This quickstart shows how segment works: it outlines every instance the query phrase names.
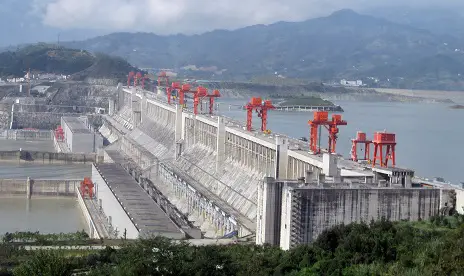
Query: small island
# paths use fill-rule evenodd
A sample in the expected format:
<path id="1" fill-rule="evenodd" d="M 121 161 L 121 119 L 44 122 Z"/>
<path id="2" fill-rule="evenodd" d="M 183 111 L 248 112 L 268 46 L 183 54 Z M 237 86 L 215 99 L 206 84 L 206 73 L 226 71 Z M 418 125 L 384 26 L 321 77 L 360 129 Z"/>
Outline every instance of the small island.
<path id="1" fill-rule="evenodd" d="M 452 109 L 464 109 L 464 105 L 460 105 L 459 104 L 455 105 L 449 107 Z"/>
<path id="2" fill-rule="evenodd" d="M 323 111 L 342 112 L 344 111 L 341 106 L 335 104 L 329 101 L 316 96 L 300 96 L 302 97 L 282 98 L 278 99 L 273 102 L 275 102 L 276 110 L 287 111 Z"/>

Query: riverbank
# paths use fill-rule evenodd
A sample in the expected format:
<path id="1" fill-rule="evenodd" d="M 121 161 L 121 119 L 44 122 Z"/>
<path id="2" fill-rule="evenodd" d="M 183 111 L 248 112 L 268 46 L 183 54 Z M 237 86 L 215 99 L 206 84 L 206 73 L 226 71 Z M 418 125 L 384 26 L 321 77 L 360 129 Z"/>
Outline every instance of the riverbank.
<path id="1" fill-rule="evenodd" d="M 464 105 L 454 105 L 449 107 L 452 109 L 464 109 Z"/>

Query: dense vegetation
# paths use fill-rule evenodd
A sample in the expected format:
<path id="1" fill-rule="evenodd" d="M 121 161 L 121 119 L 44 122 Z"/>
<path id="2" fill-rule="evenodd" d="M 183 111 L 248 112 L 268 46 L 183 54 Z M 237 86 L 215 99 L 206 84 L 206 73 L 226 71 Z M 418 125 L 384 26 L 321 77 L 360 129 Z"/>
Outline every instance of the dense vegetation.
<path id="1" fill-rule="evenodd" d="M 0 53 L 0 77 L 22 77 L 27 73 L 29 69 L 33 72 L 62 74 L 71 75 L 78 73 L 74 78 L 82 79 L 90 76 L 96 78 L 102 77 L 124 79 L 128 72 L 134 69 L 130 64 L 121 58 L 117 57 L 112 57 L 102 54 L 93 54 L 83 50 L 70 49 L 54 45 L 39 43 L 41 44 L 30 45 L 15 51 L 9 51 Z"/>
<path id="2" fill-rule="evenodd" d="M 92 51 L 98 51 L 120 56 L 141 67 L 185 69 L 180 71 L 184 77 L 209 78 L 231 80 L 249 80 L 257 76 L 281 75 L 285 77 L 306 79 L 325 82 L 343 79 L 362 79 L 373 87 L 380 85 L 397 88 L 435 88 L 464 89 L 464 72 L 461 71 L 464 66 L 464 57 L 461 50 L 462 42 L 461 37 L 435 34 L 429 31 L 391 22 L 387 20 L 359 14 L 349 10 L 341 10 L 327 17 L 313 19 L 302 22 L 280 22 L 266 26 L 258 25 L 231 31 L 220 30 L 194 36 L 175 35 L 169 36 L 159 36 L 147 33 L 116 33 L 78 42 L 72 42 L 66 45 Z"/>
<path id="3" fill-rule="evenodd" d="M 4 270 L 4 275 L 70 275 L 74 272 L 87 271 L 91 275 L 241 275 L 292 275 L 296 276 L 319 275 L 460 275 L 464 264 L 464 217 L 457 215 L 451 217 L 436 217 L 431 220 L 413 223 L 405 222 L 392 223 L 384 220 L 368 224 L 362 223 L 338 226 L 325 231 L 312 245 L 303 245 L 288 251 L 283 251 L 276 247 L 249 245 L 209 246 L 196 247 L 181 243 L 173 243 L 164 239 L 142 240 L 128 244 L 117 250 L 108 247 L 104 250 L 91 252 L 87 251 L 58 250 L 50 251 L 27 251 L 19 248 L 11 243 L 0 244 L 0 267 L 15 268 L 11 271 Z"/>

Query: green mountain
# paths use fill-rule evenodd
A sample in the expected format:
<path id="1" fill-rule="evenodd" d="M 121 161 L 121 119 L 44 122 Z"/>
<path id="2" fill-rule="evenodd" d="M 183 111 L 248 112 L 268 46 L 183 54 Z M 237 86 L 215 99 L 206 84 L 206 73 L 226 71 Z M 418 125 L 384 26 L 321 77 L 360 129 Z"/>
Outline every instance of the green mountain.
<path id="1" fill-rule="evenodd" d="M 15 51 L 8 51 L 0 53 L 0 77 L 7 77 L 12 76 L 19 77 L 24 76 L 28 70 L 37 71 L 44 73 L 53 73 L 71 75 L 80 79 L 90 76 L 96 78 L 111 78 L 124 79 L 128 72 L 134 69 L 128 62 L 119 57 L 113 57 L 102 54 L 94 54 L 84 50 L 77 50 L 49 44 L 39 43 L 41 44 L 29 45 Z"/>
<path id="2" fill-rule="evenodd" d="M 372 77 L 382 80 L 407 78 L 409 86 L 426 85 L 434 82 L 451 83 L 461 82 L 464 71 L 463 41 L 459 38 L 444 34 L 437 34 L 424 30 L 366 15 L 362 15 L 350 10 L 341 10 L 327 17 L 313 19 L 302 22 L 280 22 L 269 25 L 258 25 L 231 31 L 219 30 L 199 35 L 188 36 L 182 35 L 163 36 L 147 33 L 116 33 L 87 40 L 66 44 L 75 48 L 101 52 L 119 56 L 140 67 L 177 69 L 187 76 L 223 79 L 247 80 L 259 76 L 279 74 L 288 77 L 320 81 L 337 80 L 343 78 L 362 78 Z"/>

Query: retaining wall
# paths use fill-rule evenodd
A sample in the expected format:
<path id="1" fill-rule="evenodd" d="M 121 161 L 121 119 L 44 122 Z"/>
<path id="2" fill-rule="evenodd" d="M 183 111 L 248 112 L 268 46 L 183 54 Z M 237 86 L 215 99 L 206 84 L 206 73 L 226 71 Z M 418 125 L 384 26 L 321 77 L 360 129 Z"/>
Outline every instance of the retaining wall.
<path id="1" fill-rule="evenodd" d="M 76 189 L 79 185 L 81 180 L 58 180 L 36 179 L 29 179 L 29 181 L 26 179 L 0 179 L 0 196 L 12 196 L 16 195 L 33 196 L 76 196 Z"/>
<path id="2" fill-rule="evenodd" d="M 54 135 L 53 131 L 49 130 L 19 130 L 14 129 L 10 130 L 5 130 L 1 132 L 0 133 L 0 139 L 19 140 L 26 140 L 43 141 L 52 140 L 54 136 Z"/>
<path id="3" fill-rule="evenodd" d="M 103 162 L 103 156 L 99 156 L 95 153 L 68 153 L 48 152 L 26 151 L 21 151 L 0 151 L 0 161 L 6 161 L 22 163 L 28 163 L 51 164 L 61 164 L 84 163 L 98 163 Z"/>
<path id="4" fill-rule="evenodd" d="M 80 192 L 79 193 L 78 188 L 79 186 L 76 186 L 76 193 L 79 205 L 80 208 L 83 214 L 85 221 L 88 226 L 88 229 L 89 237 L 95 239 L 100 239 L 101 237 L 99 234 L 94 221 L 91 216 L 90 212 L 85 203 Z"/>

